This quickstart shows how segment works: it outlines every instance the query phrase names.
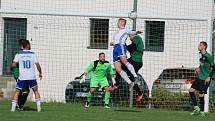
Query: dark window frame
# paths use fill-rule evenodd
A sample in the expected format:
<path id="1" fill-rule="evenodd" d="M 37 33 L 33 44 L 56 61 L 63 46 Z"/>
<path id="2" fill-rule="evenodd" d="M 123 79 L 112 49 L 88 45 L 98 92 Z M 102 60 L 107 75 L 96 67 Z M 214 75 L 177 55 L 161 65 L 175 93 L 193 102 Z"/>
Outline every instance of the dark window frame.
<path id="1" fill-rule="evenodd" d="M 11 76 L 12 74 L 11 69 L 10 71 L 10 66 L 12 61 L 14 57 L 16 52 L 18 51 L 20 47 L 19 46 L 19 39 L 26 39 L 27 35 L 27 18 L 17 18 L 7 17 L 3 17 L 4 25 L 3 32 L 3 62 L 2 71 L 2 75 L 7 76 Z"/>
<path id="2" fill-rule="evenodd" d="M 109 19 L 92 18 L 88 19 L 90 20 L 90 40 L 89 47 L 87 48 L 92 49 L 108 49 L 109 32 Z"/>
<path id="3" fill-rule="evenodd" d="M 162 52 L 164 52 L 164 42 L 165 36 L 164 38 L 165 34 L 165 21 L 147 21 L 149 20 L 145 21 L 145 51 Z"/>

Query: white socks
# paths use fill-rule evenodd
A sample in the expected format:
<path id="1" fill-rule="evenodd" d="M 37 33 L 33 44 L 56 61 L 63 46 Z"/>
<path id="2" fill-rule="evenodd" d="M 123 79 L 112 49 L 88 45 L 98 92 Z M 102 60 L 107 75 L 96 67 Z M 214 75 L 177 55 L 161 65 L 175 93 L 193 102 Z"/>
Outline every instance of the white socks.
<path id="1" fill-rule="evenodd" d="M 131 73 L 132 73 L 134 77 L 137 77 L 137 75 L 134 69 L 133 65 L 132 65 L 128 62 L 126 65 L 126 66 Z"/>
<path id="2" fill-rule="evenodd" d="M 40 112 L 41 110 L 41 103 L 40 98 L 36 99 L 35 99 L 37 107 L 37 112 Z M 13 113 L 16 109 L 17 101 L 16 100 L 12 100 L 11 106 L 11 110 Z"/>
<path id="3" fill-rule="evenodd" d="M 11 106 L 12 105 L 11 107 L 11 111 L 14 112 L 16 108 L 17 102 L 16 100 L 12 100 Z"/>
<path id="4" fill-rule="evenodd" d="M 127 73 L 126 72 L 122 70 L 120 73 L 119 73 L 122 78 L 129 84 L 131 84 L 131 81 L 128 77 Z"/>
<path id="5" fill-rule="evenodd" d="M 41 103 L 40 98 L 36 99 L 35 99 L 37 107 L 37 112 L 40 112 L 41 110 Z"/>

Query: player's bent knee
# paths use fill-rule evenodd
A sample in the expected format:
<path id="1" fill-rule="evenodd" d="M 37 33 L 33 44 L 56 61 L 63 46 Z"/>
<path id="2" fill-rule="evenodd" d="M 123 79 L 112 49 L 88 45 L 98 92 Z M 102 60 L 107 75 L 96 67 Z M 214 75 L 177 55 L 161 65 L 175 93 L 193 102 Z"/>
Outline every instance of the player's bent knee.
<path id="1" fill-rule="evenodd" d="M 35 91 L 33 92 L 38 91 L 38 86 L 34 86 L 36 87 L 32 87 L 32 90 Z"/>
<path id="2" fill-rule="evenodd" d="M 128 63 L 127 58 L 126 56 L 121 56 L 120 59 L 123 64 L 127 64 Z"/>
<path id="3" fill-rule="evenodd" d="M 95 88 L 91 88 L 90 91 L 90 93 L 92 93 L 96 92 L 96 89 Z"/>

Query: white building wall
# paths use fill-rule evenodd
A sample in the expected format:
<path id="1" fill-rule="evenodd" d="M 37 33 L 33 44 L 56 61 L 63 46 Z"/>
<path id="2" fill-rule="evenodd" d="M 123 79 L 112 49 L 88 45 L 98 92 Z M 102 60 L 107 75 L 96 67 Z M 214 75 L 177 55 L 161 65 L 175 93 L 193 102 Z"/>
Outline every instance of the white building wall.
<path id="1" fill-rule="evenodd" d="M 207 17 L 212 15 L 212 10 L 214 2 L 214 0 L 138 0 L 138 5 L 142 6 L 138 8 L 138 13 L 139 15 L 148 16 L 167 16 L 165 17 L 173 16 L 177 16 L 184 17 L 182 16 L 189 17 Z"/>
<path id="2" fill-rule="evenodd" d="M 95 13 L 98 15 L 108 14 L 115 15 L 127 15 L 129 11 L 133 10 L 133 2 L 134 0 L 102 0 L 1 0 L 1 9 L 4 10 L 8 10 L 23 11 L 43 13 L 43 12 L 64 13 Z M 179 16 L 196 17 L 198 16 L 203 17 L 207 17 L 211 15 L 212 15 L 212 10 L 214 2 L 213 0 L 137 0 L 138 4 L 138 15 L 141 16 Z"/>
<path id="3" fill-rule="evenodd" d="M 43 70 L 43 80 L 38 81 L 42 98 L 45 101 L 64 101 L 66 84 L 82 73 L 85 67 L 92 61 L 98 58 L 98 53 L 102 51 L 106 53 L 107 60 L 112 61 L 112 47 L 109 47 L 108 50 L 91 49 L 87 49 L 89 44 L 90 30 L 89 17 L 56 16 L 46 15 L 6 14 L 1 14 L 1 17 L 22 17 L 27 18 L 27 39 L 31 40 L 32 48 L 37 54 Z M 185 67 L 194 67 L 198 66 L 198 55 L 197 46 L 199 41 L 207 39 L 207 21 L 185 21 L 165 20 L 165 47 L 164 52 L 144 52 L 143 67 L 140 72 L 148 83 L 149 87 L 151 87 L 153 82 L 159 75 L 164 68 L 181 67 L 182 65 Z M 133 0 L 110 0 L 106 1 L 102 0 L 93 0 L 89 1 L 83 0 L 37 0 L 33 1 L 21 0 L 18 1 L 14 0 L 2 0 L 1 8 L 2 11 L 29 12 L 59 13 L 63 14 L 72 12 L 89 13 L 98 13 L 97 16 L 105 14 L 122 15 L 127 16 L 128 11 L 132 10 Z M 200 0 L 182 0 L 179 2 L 176 0 L 138 0 L 138 16 L 160 16 L 173 17 L 171 16 L 205 17 L 210 16 L 210 0 L 204 0 L 204 2 Z M 110 18 L 110 25 L 109 39 L 112 40 L 115 31 L 117 30 L 116 25 L 117 18 Z M 145 26 L 144 19 L 138 19 L 137 26 L 137 30 L 144 30 Z M 3 44 L 3 36 L 1 35 L 0 45 L 2 51 Z M 1 27 L 0 31 L 3 31 L 3 22 L 1 19 Z M 131 28 L 131 21 L 128 21 L 128 27 Z M 4 58 L 1 50 L 0 60 Z M 2 60 L 0 63 L 0 67 L 2 67 Z"/>

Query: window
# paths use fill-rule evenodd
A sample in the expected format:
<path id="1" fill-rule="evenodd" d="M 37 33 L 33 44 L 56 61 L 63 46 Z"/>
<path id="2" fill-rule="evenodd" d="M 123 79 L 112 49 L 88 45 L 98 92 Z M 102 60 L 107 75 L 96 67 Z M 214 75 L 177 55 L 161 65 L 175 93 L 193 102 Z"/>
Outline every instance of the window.
<path id="1" fill-rule="evenodd" d="M 108 41 L 109 25 L 109 19 L 97 19 L 91 18 L 90 21 L 90 47 L 88 48 L 95 49 L 107 49 L 108 47 Z"/>
<path id="2" fill-rule="evenodd" d="M 165 26 L 165 22 L 163 21 L 146 21 L 146 27 L 145 42 L 145 51 L 149 51 L 162 52 L 164 51 L 164 36 Z"/>
<path id="3" fill-rule="evenodd" d="M 10 69 L 11 63 L 17 51 L 20 49 L 19 44 L 19 39 L 26 39 L 27 31 L 27 19 L 23 18 L 4 18 L 4 34 L 3 55 L 3 74 L 6 75 L 11 75 L 11 71 Z"/>

